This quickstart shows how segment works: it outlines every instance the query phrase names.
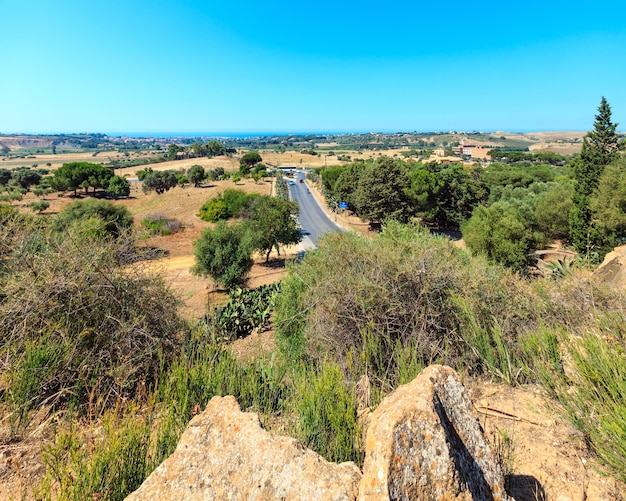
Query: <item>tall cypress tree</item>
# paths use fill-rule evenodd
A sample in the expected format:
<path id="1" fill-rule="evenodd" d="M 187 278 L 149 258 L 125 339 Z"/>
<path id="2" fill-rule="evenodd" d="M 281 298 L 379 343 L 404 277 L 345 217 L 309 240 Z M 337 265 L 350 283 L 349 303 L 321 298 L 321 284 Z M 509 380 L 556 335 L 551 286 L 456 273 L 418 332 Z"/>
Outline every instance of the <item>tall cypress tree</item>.
<path id="1" fill-rule="evenodd" d="M 570 237 L 577 251 L 589 255 L 595 246 L 597 236 L 592 221 L 589 205 L 589 197 L 598 186 L 599 179 L 603 172 L 605 167 L 618 157 L 621 144 L 616 129 L 618 124 L 611 121 L 611 107 L 603 96 L 597 113 L 595 117 L 594 130 L 587 133 L 583 140 L 582 150 L 579 158 L 574 161 L 573 168 L 574 178 L 576 182 L 573 198 L 573 207 L 570 213 Z"/>

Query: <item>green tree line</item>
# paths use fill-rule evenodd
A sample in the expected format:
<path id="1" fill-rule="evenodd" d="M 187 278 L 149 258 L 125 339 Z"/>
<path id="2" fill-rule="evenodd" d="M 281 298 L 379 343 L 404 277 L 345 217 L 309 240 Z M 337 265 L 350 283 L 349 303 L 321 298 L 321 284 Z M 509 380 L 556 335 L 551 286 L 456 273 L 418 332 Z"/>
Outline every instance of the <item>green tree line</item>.
<path id="1" fill-rule="evenodd" d="M 407 221 L 417 218 L 430 227 L 460 229 L 469 248 L 517 270 L 522 270 L 532 263 L 531 251 L 558 239 L 592 260 L 599 260 L 614 247 L 625 242 L 626 198 L 626 162 L 621 153 L 624 144 L 616 132 L 617 124 L 612 122 L 610 106 L 603 97 L 593 129 L 584 139 L 581 154 L 571 159 L 550 153 L 494 152 L 497 161 L 485 167 L 466 167 L 459 163 L 411 163 L 395 158 L 383 157 L 320 170 L 321 182 L 330 206 L 336 208 L 341 201 L 358 216 L 376 226 L 387 220 Z"/>

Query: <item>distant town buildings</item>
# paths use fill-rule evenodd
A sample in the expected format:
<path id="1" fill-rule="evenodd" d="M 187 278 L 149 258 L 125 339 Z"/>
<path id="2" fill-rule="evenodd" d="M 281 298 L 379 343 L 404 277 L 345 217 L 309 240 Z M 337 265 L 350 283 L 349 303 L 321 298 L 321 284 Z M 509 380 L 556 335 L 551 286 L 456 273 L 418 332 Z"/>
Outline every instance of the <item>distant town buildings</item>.
<path id="1" fill-rule="evenodd" d="M 457 146 L 452 147 L 452 151 L 454 155 L 460 157 L 464 159 L 468 159 L 484 161 L 490 160 L 489 154 L 490 148 L 484 146 L 480 146 L 472 144 L 463 144 L 461 141 L 461 144 Z"/>

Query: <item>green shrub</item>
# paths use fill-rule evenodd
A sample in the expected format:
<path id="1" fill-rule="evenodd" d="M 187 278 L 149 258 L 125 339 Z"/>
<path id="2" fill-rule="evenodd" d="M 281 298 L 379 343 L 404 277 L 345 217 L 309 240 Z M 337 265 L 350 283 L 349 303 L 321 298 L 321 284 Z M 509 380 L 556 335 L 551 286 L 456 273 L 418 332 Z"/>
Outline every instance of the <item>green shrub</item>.
<path id="1" fill-rule="evenodd" d="M 254 200 L 258 198 L 259 194 L 247 194 L 243 191 L 238 189 L 227 189 L 216 197 L 209 200 L 201 207 L 197 215 L 203 220 L 211 222 L 215 222 L 241 216 L 245 210 L 249 208 Z"/>
<path id="2" fill-rule="evenodd" d="M 173 452 L 182 433 L 195 413 L 204 408 L 214 395 L 234 395 L 242 409 L 259 412 L 265 425 L 270 426 L 274 420 L 269 417 L 282 411 L 288 390 L 285 383 L 285 366 L 273 357 L 263 358 L 250 362 L 238 362 L 221 343 L 216 343 L 210 332 L 199 329 L 189 336 L 171 365 L 164 367 L 157 382 L 148 397 L 150 405 L 145 409 L 131 403 L 106 412 L 94 422 L 80 423 L 86 426 L 73 426 L 74 420 L 61 424 L 55 440 L 44 452 L 46 474 L 35 492 L 37 499 L 67 499 L 82 500 L 97 497 L 103 501 L 124 499 L 166 458 Z"/>
<path id="3" fill-rule="evenodd" d="M 50 203 L 49 202 L 44 200 L 39 200 L 41 201 L 32 202 L 29 204 L 29 208 L 35 212 L 41 213 L 50 207 Z"/>
<path id="4" fill-rule="evenodd" d="M 225 201 L 219 197 L 211 199 L 203 204 L 197 215 L 202 220 L 215 223 L 219 221 L 230 219 L 231 215 Z"/>
<path id="5" fill-rule="evenodd" d="M 291 434 L 302 441 L 306 446 L 317 452 L 328 460 L 336 462 L 353 461 L 360 465 L 362 461 L 363 447 L 361 442 L 362 428 L 357 416 L 358 403 L 355 397 L 354 388 L 345 381 L 342 370 L 330 361 L 320 365 L 319 370 L 306 368 L 296 377 L 289 407 L 293 409 L 297 419 L 292 426 Z"/>
<path id="6" fill-rule="evenodd" d="M 545 236 L 537 230 L 538 226 L 534 220 L 534 214 L 530 208 L 520 207 L 516 203 L 504 202 L 497 202 L 488 207 L 479 206 L 474 210 L 471 217 L 462 227 L 463 235 L 467 245 L 472 251 L 483 254 L 494 261 L 517 271 L 523 271 L 532 261 L 533 257 L 530 251 L 537 248 L 544 243 Z"/>
<path id="7" fill-rule="evenodd" d="M 0 202 L 8 202 L 21 201 L 22 199 L 22 194 L 18 191 L 10 191 L 6 193 L 1 195 L 0 196 Z"/>
<path id="8" fill-rule="evenodd" d="M 251 333 L 254 328 L 261 328 L 267 326 L 273 309 L 275 297 L 279 288 L 279 283 L 259 287 L 255 289 L 245 289 L 238 287 L 230 290 L 228 304 L 218 307 L 210 314 L 205 316 L 204 322 L 209 325 L 212 332 L 221 339 L 228 340 L 245 337 Z"/>
<path id="9" fill-rule="evenodd" d="M 514 274 L 455 248 L 449 240 L 432 236 L 415 226 L 390 223 L 385 226 L 382 233 L 370 239 L 353 234 L 329 235 L 319 241 L 318 250 L 308 253 L 302 263 L 290 267 L 277 299 L 275 324 L 279 349 L 290 360 L 320 360 L 330 357 L 346 369 L 348 378 L 357 380 L 365 371 L 377 381 L 378 391 L 385 393 L 398 385 L 403 373 L 415 373 L 407 365 L 417 368 L 440 361 L 472 375 L 488 373 L 512 383 L 523 379 L 521 355 L 517 342 L 518 333 L 537 328 L 549 309 L 533 288 Z M 562 312 L 557 321 L 575 316 L 567 312 Z M 398 347 L 412 347 L 411 358 Z"/>
<path id="10" fill-rule="evenodd" d="M 175 219 L 170 219 L 161 213 L 147 214 L 140 224 L 145 230 L 148 237 L 159 235 L 161 236 L 174 234 L 182 230 L 182 223 Z"/>
<path id="11" fill-rule="evenodd" d="M 244 283 L 253 263 L 252 255 L 255 245 L 254 235 L 249 226 L 243 222 L 229 225 L 220 220 L 214 229 L 209 228 L 205 229 L 194 243 L 195 264 L 192 269 L 193 273 L 204 276 L 210 276 L 217 283 L 228 289 L 231 289 Z"/>
<path id="12" fill-rule="evenodd" d="M 120 419 L 114 412 L 106 413 L 101 421 L 101 429 L 97 432 L 89 427 L 85 427 L 81 430 L 71 425 L 57 433 L 53 443 L 44 449 L 44 460 L 47 470 L 41 483 L 35 491 L 36 499 L 50 500 L 59 499 L 81 501 L 88 499 L 98 499 L 104 501 L 122 501 L 129 494 L 138 488 L 146 477 L 158 464 L 153 459 L 155 454 L 151 447 L 151 429 L 154 423 L 150 416 L 141 415 L 136 409 L 126 409 L 126 415 Z"/>
<path id="13" fill-rule="evenodd" d="M 113 176 L 110 180 L 107 187 L 107 191 L 115 198 L 122 197 L 127 197 L 130 195 L 131 187 L 129 181 L 123 177 L 119 176 Z"/>
<path id="14" fill-rule="evenodd" d="M 115 238 L 119 237 L 126 231 L 132 227 L 133 221 L 133 217 L 125 206 L 113 204 L 112 202 L 104 200 L 89 199 L 87 200 L 74 202 L 65 207 L 58 215 L 53 225 L 53 230 L 60 233 L 66 231 L 73 222 L 93 218 L 97 218 L 103 221 L 104 224 L 103 229 L 105 233 Z"/>
<path id="15" fill-rule="evenodd" d="M 454 316 L 449 313 L 449 290 L 454 286 L 455 270 L 450 264 L 457 252 L 447 240 L 427 236 L 417 227 L 392 224 L 385 228 L 382 235 L 369 239 L 350 233 L 329 235 L 320 241 L 317 250 L 307 255 L 302 263 L 292 268 L 278 299 L 276 325 L 281 346 L 288 352 L 299 352 L 304 343 L 307 355 L 314 358 L 324 358 L 330 353 L 336 360 L 344 360 L 349 350 L 358 348 L 363 344 L 362 332 L 364 328 L 370 329 L 372 334 L 389 343 L 384 349 L 384 353 L 390 354 L 396 341 L 419 340 L 420 357 L 427 362 L 436 359 L 448 350 L 446 339 L 449 333 L 454 331 Z"/>
<path id="16" fill-rule="evenodd" d="M 177 313 L 178 300 L 161 279 L 148 273 L 137 265 L 131 267 L 122 265 L 118 254 L 129 252 L 124 244 L 93 237 L 88 224 L 70 226 L 62 238 L 49 236 L 39 230 L 30 231 L 14 238 L 0 280 L 0 355 L 8 367 L 4 398 L 12 407 L 21 426 L 30 410 L 44 403 L 57 407 L 72 406 L 82 411 L 110 407 L 120 399 L 134 397 L 141 385 L 154 380 L 161 365 L 166 364 L 176 355 L 184 325 Z"/>

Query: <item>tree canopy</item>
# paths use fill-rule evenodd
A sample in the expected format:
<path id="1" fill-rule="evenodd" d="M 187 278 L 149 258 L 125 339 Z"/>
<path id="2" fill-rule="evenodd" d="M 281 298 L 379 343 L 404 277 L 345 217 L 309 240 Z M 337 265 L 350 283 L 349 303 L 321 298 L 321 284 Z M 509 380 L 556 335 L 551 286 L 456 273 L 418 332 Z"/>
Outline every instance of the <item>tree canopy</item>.
<path id="1" fill-rule="evenodd" d="M 472 216 L 462 227 L 464 239 L 467 245 L 472 251 L 484 254 L 494 261 L 518 271 L 522 270 L 531 262 L 530 249 L 535 248 L 542 237 L 534 231 L 533 225 L 527 222 L 532 218 L 532 213 L 524 212 L 524 207 L 510 202 L 497 202 L 488 207 L 481 206 L 477 207 Z"/>
<path id="2" fill-rule="evenodd" d="M 15 169 L 12 174 L 11 179 L 14 183 L 25 189 L 29 189 L 30 186 L 37 185 L 40 181 L 42 177 L 41 173 L 36 170 L 34 170 L 27 168 Z"/>
<path id="3" fill-rule="evenodd" d="M 598 182 L 598 188 L 590 198 L 590 209 L 592 220 L 596 228 L 596 246 L 602 255 L 610 251 L 615 247 L 626 244 L 626 158 L 622 157 L 619 161 L 613 163 L 606 167 Z"/>
<path id="4" fill-rule="evenodd" d="M 228 289 L 242 285 L 253 264 L 252 253 L 254 249 L 254 236 L 249 226 L 244 221 L 228 225 L 223 221 L 219 221 L 214 229 L 208 228 L 203 231 L 199 239 L 194 242 L 195 265 L 192 269 L 193 273 L 204 276 L 209 276 L 217 283 Z"/>
<path id="5" fill-rule="evenodd" d="M 374 163 L 367 163 L 360 177 L 357 190 L 354 194 L 354 203 L 359 216 L 372 222 L 380 222 L 391 219 L 406 223 L 412 215 L 412 205 L 406 191 L 409 186 L 408 172 L 400 163 L 388 157 L 379 157 Z"/>
<path id="6" fill-rule="evenodd" d="M 577 251 L 582 252 L 589 256 L 592 251 L 596 251 L 599 244 L 595 226 L 592 221 L 592 216 L 589 206 L 589 198 L 598 186 L 599 180 L 606 166 L 619 157 L 619 151 L 623 146 L 616 132 L 617 124 L 612 122 L 611 107 L 603 96 L 594 123 L 594 130 L 590 131 L 584 138 L 580 156 L 573 164 L 573 173 L 575 181 L 573 200 L 573 207 L 570 213 L 570 237 Z"/>
<path id="7" fill-rule="evenodd" d="M 189 182 L 193 183 L 195 187 L 199 187 L 202 182 L 207 178 L 207 174 L 203 166 L 195 164 L 191 166 L 188 171 L 187 175 Z"/>
<path id="8" fill-rule="evenodd" d="M 153 190 L 158 194 L 162 194 L 178 184 L 177 172 L 171 170 L 166 170 L 162 171 L 155 171 L 144 176 L 142 190 L 146 193 Z"/>
<path id="9" fill-rule="evenodd" d="M 78 188 L 84 188 L 86 194 L 91 186 L 95 194 L 96 189 L 107 189 L 110 181 L 114 174 L 112 169 L 103 166 L 99 164 L 94 164 L 86 162 L 72 162 L 63 165 L 54 172 L 53 185 L 58 191 L 73 190 L 76 197 Z"/>
<path id="10" fill-rule="evenodd" d="M 254 199 L 250 209 L 250 220 L 255 236 L 255 249 L 266 253 L 266 262 L 268 261 L 272 248 L 276 248 L 280 256 L 280 250 L 279 245 L 288 245 L 295 244 L 301 241 L 302 237 L 298 226 L 297 217 L 299 210 L 297 202 L 290 201 L 265 195 Z"/>
<path id="11" fill-rule="evenodd" d="M 245 153 L 240 160 L 240 171 L 242 175 L 247 175 L 255 165 L 262 162 L 262 158 L 259 153 L 255 151 Z"/>
<path id="12" fill-rule="evenodd" d="M 110 180 L 107 190 L 114 198 L 125 197 L 130 196 L 130 184 L 128 180 L 123 177 L 119 176 L 113 176 Z"/>

